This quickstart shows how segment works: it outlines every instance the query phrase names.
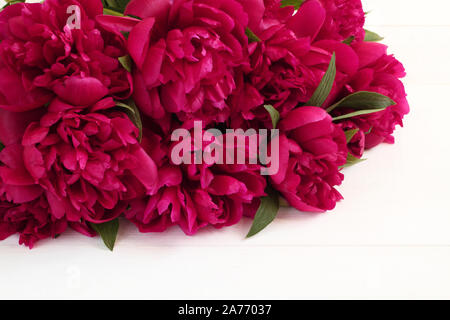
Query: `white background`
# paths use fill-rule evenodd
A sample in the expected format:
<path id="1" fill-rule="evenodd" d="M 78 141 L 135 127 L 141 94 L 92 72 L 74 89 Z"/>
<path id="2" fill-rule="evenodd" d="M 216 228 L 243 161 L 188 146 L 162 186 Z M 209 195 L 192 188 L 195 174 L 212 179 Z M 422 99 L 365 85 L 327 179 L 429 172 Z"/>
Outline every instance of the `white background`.
<path id="1" fill-rule="evenodd" d="M 33 250 L 18 246 L 16 236 L 0 243 L 0 298 L 106 298 L 201 299 L 230 298 L 234 299 L 389 298 L 450 298 L 450 173 L 449 169 L 450 91 L 450 24 L 449 19 L 450 5 L 447 0 L 366 0 L 365 11 L 371 11 L 367 21 L 367 28 L 385 36 L 385 42 L 407 68 L 408 76 L 405 82 L 412 111 L 405 121 L 405 128 L 396 131 L 396 145 L 384 145 L 366 154 L 368 161 L 346 170 L 346 179 L 340 190 L 345 198 L 333 212 L 321 215 L 301 213 L 285 208 L 275 222 L 259 235 L 249 240 L 244 239 L 251 221 L 244 221 L 237 226 L 222 230 L 207 230 L 190 239 L 175 229 L 163 234 L 139 234 L 131 224 L 122 223 L 115 251 L 110 253 L 98 238 L 92 240 L 70 231 L 56 240 L 43 241 Z"/>

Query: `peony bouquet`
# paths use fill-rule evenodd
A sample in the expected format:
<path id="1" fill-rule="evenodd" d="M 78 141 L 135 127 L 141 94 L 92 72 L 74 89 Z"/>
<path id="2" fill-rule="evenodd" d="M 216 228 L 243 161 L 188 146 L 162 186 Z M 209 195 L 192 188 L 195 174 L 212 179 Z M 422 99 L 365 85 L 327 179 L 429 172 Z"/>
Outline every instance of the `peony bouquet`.
<path id="1" fill-rule="evenodd" d="M 343 168 L 362 161 L 364 151 L 383 143 L 394 143 L 393 131 L 409 110 L 401 78 L 405 76 L 403 65 L 388 53 L 377 34 L 364 29 L 365 15 L 360 0 L 46 0 L 41 3 L 7 2 L 0 15 L 0 240 L 19 233 L 19 242 L 31 248 L 41 239 L 56 238 L 69 228 L 91 237 L 100 235 L 112 251 L 121 220 L 128 219 L 143 233 L 162 232 L 176 225 L 189 236 L 206 227 L 220 228 L 235 225 L 245 216 L 254 220 L 248 236 L 253 236 L 274 220 L 281 204 L 306 212 L 325 212 L 333 209 L 342 198 L 336 188 L 344 179 Z"/>

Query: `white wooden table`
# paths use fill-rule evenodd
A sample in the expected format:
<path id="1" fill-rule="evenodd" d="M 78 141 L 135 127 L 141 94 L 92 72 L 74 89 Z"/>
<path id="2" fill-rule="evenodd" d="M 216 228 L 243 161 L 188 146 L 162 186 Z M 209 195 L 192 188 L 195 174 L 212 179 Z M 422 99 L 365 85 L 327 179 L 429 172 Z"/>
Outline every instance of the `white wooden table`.
<path id="1" fill-rule="evenodd" d="M 122 225 L 115 251 L 110 253 L 98 239 L 89 239 L 70 231 L 57 240 L 43 241 L 33 250 L 18 246 L 16 236 L 0 243 L 0 298 L 141 298 L 178 299 L 231 298 L 235 299 L 346 298 L 450 298 L 450 102 L 450 25 L 448 17 L 450 6 L 448 0 L 365 0 L 365 11 L 371 11 L 366 27 L 383 35 L 392 52 L 404 63 L 409 74 L 406 81 L 412 112 L 405 120 L 406 128 L 397 130 L 395 146 L 385 145 L 367 153 L 368 161 L 345 171 L 346 179 L 340 190 L 345 198 L 332 213 L 318 215 L 301 213 L 285 209 L 274 223 L 261 234 L 249 240 L 244 239 L 251 221 L 221 231 L 207 230 L 192 238 L 186 237 L 176 228 L 164 234 L 139 234 L 130 223 Z"/>

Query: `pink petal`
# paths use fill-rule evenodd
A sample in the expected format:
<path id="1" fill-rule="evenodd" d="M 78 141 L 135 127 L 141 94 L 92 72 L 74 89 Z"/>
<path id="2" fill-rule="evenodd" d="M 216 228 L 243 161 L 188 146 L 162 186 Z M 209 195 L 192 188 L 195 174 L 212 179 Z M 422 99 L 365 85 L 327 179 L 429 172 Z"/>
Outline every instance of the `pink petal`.
<path id="1" fill-rule="evenodd" d="M 48 127 L 43 127 L 38 124 L 38 123 L 34 122 L 27 128 L 24 134 L 22 141 L 22 145 L 26 146 L 30 146 L 36 144 L 37 144 L 44 140 L 47 135 L 48 135 L 49 129 Z"/>
<path id="2" fill-rule="evenodd" d="M 361 42 L 354 45 L 353 48 L 357 54 L 359 58 L 359 68 L 363 68 L 373 63 L 386 54 L 387 50 L 387 46 L 383 44 L 374 42 Z"/>
<path id="3" fill-rule="evenodd" d="M 43 156 L 39 150 L 36 147 L 32 146 L 26 146 L 24 149 L 24 162 L 25 166 L 30 173 L 35 179 L 39 179 L 43 177 L 45 175 L 46 171 Z"/>
<path id="4" fill-rule="evenodd" d="M 244 1 L 240 1 L 240 2 L 244 8 L 244 11 L 248 14 L 249 18 L 249 21 L 248 26 L 253 32 L 257 32 L 260 28 L 260 25 L 262 21 L 264 15 L 265 9 L 264 0 L 242 0 Z"/>
<path id="5" fill-rule="evenodd" d="M 135 89 L 133 97 L 135 101 L 137 106 L 143 113 L 152 118 L 156 119 L 160 119 L 164 117 L 165 112 L 161 104 L 160 99 L 158 88 L 154 88 L 148 91 L 142 75 L 138 70 L 134 76 L 134 83 Z"/>
<path id="6" fill-rule="evenodd" d="M 284 180 L 286 176 L 288 166 L 289 158 L 289 151 L 288 142 L 289 144 L 287 137 L 284 135 L 278 136 L 279 138 L 279 169 L 277 174 L 270 176 L 271 180 L 276 184 L 281 184 Z"/>
<path id="7" fill-rule="evenodd" d="M 90 18 L 94 18 L 95 16 L 100 15 L 103 13 L 103 5 L 101 0 L 78 0 L 78 1 L 83 9 L 87 14 Z"/>
<path id="8" fill-rule="evenodd" d="M 139 168 L 133 169 L 132 172 L 136 177 L 140 181 L 150 194 L 156 193 L 156 189 L 158 182 L 158 174 L 156 164 L 144 150 L 144 149 L 140 148 L 135 155 L 139 164 Z"/>
<path id="9" fill-rule="evenodd" d="M 39 119 L 46 110 L 43 108 L 38 109 L 26 112 L 13 112 L 0 109 L 0 141 L 5 145 L 9 145 L 13 144 L 20 143 L 25 131 L 29 124 L 34 121 L 38 121 Z"/>
<path id="10" fill-rule="evenodd" d="M 104 28 L 113 32 L 130 32 L 141 20 L 130 17 L 122 17 L 106 15 L 96 16 L 96 21 Z"/>
<path id="11" fill-rule="evenodd" d="M 5 191 L 7 195 L 8 200 L 12 202 L 17 204 L 26 203 L 34 200 L 38 198 L 42 195 L 43 191 L 41 187 L 37 185 L 23 186 L 17 186 L 9 185 L 5 187 Z"/>
<path id="12" fill-rule="evenodd" d="M 309 106 L 300 107 L 293 110 L 287 114 L 285 118 L 281 120 L 279 124 L 279 128 L 284 131 L 289 131 L 298 128 L 307 124 L 323 120 L 327 118 L 331 118 L 329 114 L 322 108 Z"/>
<path id="13" fill-rule="evenodd" d="M 154 18 L 147 18 L 136 25 L 131 31 L 128 38 L 128 49 L 131 56 L 135 62 L 138 68 L 142 68 L 146 58 L 148 49 L 150 43 L 150 39 L 155 20 Z"/>
<path id="14" fill-rule="evenodd" d="M 312 0 L 304 2 L 298 11 L 287 23 L 290 28 L 295 32 L 298 37 L 309 37 L 314 40 L 321 28 L 325 20 L 326 12 L 322 5 L 319 1 L 315 0 Z"/>
<path id="15" fill-rule="evenodd" d="M 12 71 L 2 67 L 0 70 L 0 109 L 3 109 L 16 112 L 20 112 L 32 110 L 43 106 L 48 102 L 49 102 L 53 94 L 43 89 L 36 89 L 29 91 L 24 88 L 22 78 L 17 74 Z"/>
<path id="16" fill-rule="evenodd" d="M 63 100 L 75 106 L 89 106 L 95 103 L 106 95 L 108 94 L 108 90 L 97 78 L 87 77 L 74 76 L 67 79 L 62 83 L 56 84 L 54 88 L 55 93 Z"/>
<path id="17" fill-rule="evenodd" d="M 359 60 L 358 56 L 353 49 L 349 46 L 341 42 L 332 40 L 323 40 L 315 43 L 314 42 L 314 46 L 324 49 L 331 53 L 335 52 L 336 56 L 336 64 L 337 70 L 347 74 L 351 76 L 357 72 L 359 65 Z"/>
<path id="18" fill-rule="evenodd" d="M 158 20 L 158 24 L 167 23 L 167 20 L 170 9 L 174 0 L 154 0 L 150 1 L 146 0 L 132 0 L 127 6 L 125 11 L 125 15 L 130 15 L 139 17 L 144 19 L 147 18 L 152 17 Z"/>
<path id="19" fill-rule="evenodd" d="M 155 84 L 156 81 L 158 81 L 161 71 L 161 68 L 165 54 L 166 45 L 164 39 L 162 39 L 150 47 L 148 51 L 147 56 L 144 63 L 142 67 L 142 73 L 145 80 L 146 86 L 150 87 Z"/>
<path id="20" fill-rule="evenodd" d="M 211 194 L 218 195 L 229 195 L 238 193 L 246 189 L 245 185 L 241 182 L 232 177 L 228 176 L 220 175 L 216 175 L 210 184 L 208 190 Z"/>

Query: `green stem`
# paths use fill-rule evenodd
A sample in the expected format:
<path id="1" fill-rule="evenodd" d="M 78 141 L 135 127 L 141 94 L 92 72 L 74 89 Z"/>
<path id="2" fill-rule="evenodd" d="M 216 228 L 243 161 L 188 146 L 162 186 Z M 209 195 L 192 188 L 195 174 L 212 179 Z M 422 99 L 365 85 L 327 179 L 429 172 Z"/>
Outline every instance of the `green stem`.
<path id="1" fill-rule="evenodd" d="M 125 16 L 121 13 L 117 11 L 111 9 L 105 8 L 104 7 L 103 12 L 105 15 L 109 15 L 123 17 Z"/>

